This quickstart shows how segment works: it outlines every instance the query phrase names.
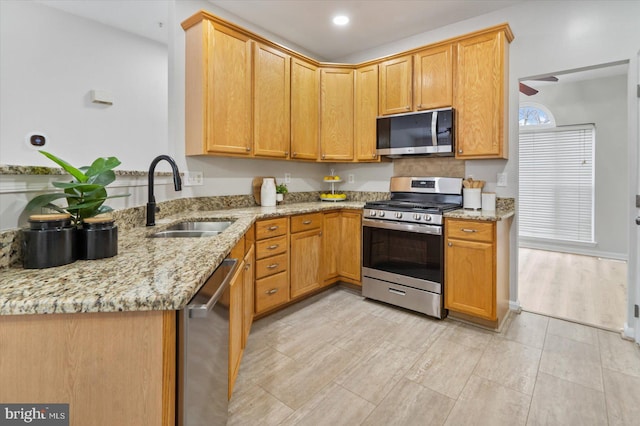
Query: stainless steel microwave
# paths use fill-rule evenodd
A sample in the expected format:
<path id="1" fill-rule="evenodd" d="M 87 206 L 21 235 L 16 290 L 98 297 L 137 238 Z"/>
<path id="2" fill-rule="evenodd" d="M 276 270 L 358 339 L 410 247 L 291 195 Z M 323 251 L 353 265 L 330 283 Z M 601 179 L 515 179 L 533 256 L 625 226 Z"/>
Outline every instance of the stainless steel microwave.
<path id="1" fill-rule="evenodd" d="M 454 156 L 454 112 L 453 108 L 440 109 L 382 117 L 377 117 L 377 140 L 376 144 L 377 154 L 393 158 L 408 155 L 431 155 Z"/>

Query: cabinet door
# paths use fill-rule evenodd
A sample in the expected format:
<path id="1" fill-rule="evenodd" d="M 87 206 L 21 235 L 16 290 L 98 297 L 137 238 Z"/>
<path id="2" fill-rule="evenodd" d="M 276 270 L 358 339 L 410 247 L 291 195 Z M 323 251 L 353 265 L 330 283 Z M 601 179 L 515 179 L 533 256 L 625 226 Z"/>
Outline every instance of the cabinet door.
<path id="1" fill-rule="evenodd" d="M 290 157 L 294 159 L 303 159 L 314 160 L 318 159 L 319 141 L 319 107 L 320 75 L 317 67 L 294 57 L 291 62 L 291 152 Z"/>
<path id="2" fill-rule="evenodd" d="M 244 261 L 238 267 L 231 281 L 228 289 L 229 295 L 229 382 L 228 397 L 231 398 L 232 392 L 239 368 L 242 355 L 243 339 L 243 288 L 244 282 L 243 278 L 244 266 Z"/>
<path id="3" fill-rule="evenodd" d="M 311 230 L 290 235 L 290 295 L 292 299 L 318 288 L 322 285 L 322 232 L 319 230 Z"/>
<path id="4" fill-rule="evenodd" d="M 367 161 L 373 161 L 378 159 L 376 152 L 376 118 L 378 114 L 378 68 L 375 64 L 370 66 L 356 69 L 355 96 L 355 150 L 356 160 Z"/>
<path id="5" fill-rule="evenodd" d="M 258 43 L 254 43 L 254 155 L 266 157 L 287 158 L 289 153 L 290 137 L 290 56 L 275 49 Z"/>
<path id="6" fill-rule="evenodd" d="M 507 144 L 505 140 L 505 127 L 508 121 L 506 115 L 508 76 L 505 69 L 507 63 L 506 54 L 508 46 L 503 31 L 477 36 L 457 42 L 454 102 L 453 105 L 456 111 L 456 158 L 464 159 L 473 158 L 507 158 Z"/>
<path id="7" fill-rule="evenodd" d="M 445 253 L 445 308 L 489 320 L 496 320 L 495 268 L 494 247 L 493 243 L 470 241 L 448 238 L 446 242 Z"/>
<path id="8" fill-rule="evenodd" d="M 446 45 L 435 48 L 424 50 L 414 55 L 414 91 L 413 110 L 418 111 L 451 106 L 453 99 L 453 45 Z"/>
<path id="9" fill-rule="evenodd" d="M 349 161 L 353 159 L 354 147 L 354 69 L 343 69 L 323 68 L 321 72 L 321 160 L 336 161 Z"/>
<path id="10" fill-rule="evenodd" d="M 245 256 L 244 260 L 243 283 L 243 331 L 242 348 L 246 347 L 247 340 L 248 338 L 253 320 L 254 312 L 254 285 L 255 275 L 254 254 L 255 252 L 253 243 Z"/>
<path id="11" fill-rule="evenodd" d="M 208 152 L 217 153 L 225 153 L 241 155 L 250 155 L 252 147 L 252 92 L 251 69 L 251 51 L 250 40 L 245 36 L 233 30 L 216 26 L 212 30 L 208 56 L 208 91 L 206 95 L 208 108 L 203 116 L 207 123 L 206 148 Z"/>
<path id="12" fill-rule="evenodd" d="M 339 268 L 340 250 L 342 245 L 341 222 L 341 213 L 336 211 L 330 212 L 324 214 L 323 223 L 323 234 L 322 238 L 323 246 L 323 283 L 329 284 L 335 281 L 339 275 Z"/>
<path id="13" fill-rule="evenodd" d="M 362 232 L 361 215 L 359 212 L 343 211 L 341 214 L 341 226 L 340 230 L 341 236 L 341 251 L 339 259 L 339 275 L 343 277 L 348 278 L 357 282 L 361 282 L 361 240 Z"/>
<path id="14" fill-rule="evenodd" d="M 412 111 L 412 56 L 409 55 L 379 63 L 379 114 L 384 115 L 406 113 Z"/>

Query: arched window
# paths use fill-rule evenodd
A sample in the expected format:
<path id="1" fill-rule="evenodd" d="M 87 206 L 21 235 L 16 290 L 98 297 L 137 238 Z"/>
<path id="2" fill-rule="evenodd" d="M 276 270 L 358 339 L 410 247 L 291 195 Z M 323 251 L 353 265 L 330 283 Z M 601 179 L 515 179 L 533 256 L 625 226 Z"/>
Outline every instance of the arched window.
<path id="1" fill-rule="evenodd" d="M 521 126 L 551 127 L 555 127 L 556 124 L 554 116 L 548 108 L 541 104 L 530 102 L 524 102 L 520 104 L 519 113 L 519 125 Z"/>

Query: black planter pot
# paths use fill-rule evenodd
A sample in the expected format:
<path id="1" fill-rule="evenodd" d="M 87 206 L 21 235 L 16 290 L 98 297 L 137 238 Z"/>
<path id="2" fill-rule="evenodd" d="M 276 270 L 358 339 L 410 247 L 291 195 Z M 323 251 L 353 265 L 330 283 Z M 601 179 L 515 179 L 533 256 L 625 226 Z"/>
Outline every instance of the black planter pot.
<path id="1" fill-rule="evenodd" d="M 110 217 L 96 217 L 85 219 L 81 228 L 78 229 L 78 259 L 90 260 L 113 257 L 117 254 L 118 242 L 118 230 L 114 220 Z"/>
<path id="2" fill-rule="evenodd" d="M 29 220 L 30 228 L 22 230 L 23 236 L 22 249 L 23 267 L 27 269 L 39 269 L 59 266 L 71 263 L 77 260 L 76 241 L 76 228 L 71 225 L 70 214 L 46 214 L 44 215 L 32 215 Z"/>

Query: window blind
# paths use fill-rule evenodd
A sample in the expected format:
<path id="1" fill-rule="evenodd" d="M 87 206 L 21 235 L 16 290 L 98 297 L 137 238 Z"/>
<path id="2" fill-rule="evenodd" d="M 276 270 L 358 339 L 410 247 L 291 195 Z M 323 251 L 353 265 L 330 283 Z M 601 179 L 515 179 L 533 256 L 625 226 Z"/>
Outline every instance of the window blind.
<path id="1" fill-rule="evenodd" d="M 528 238 L 558 240 L 566 242 L 594 243 L 594 173 L 595 125 L 589 125 L 567 126 L 537 130 L 521 129 L 519 140 L 519 236 Z"/>

